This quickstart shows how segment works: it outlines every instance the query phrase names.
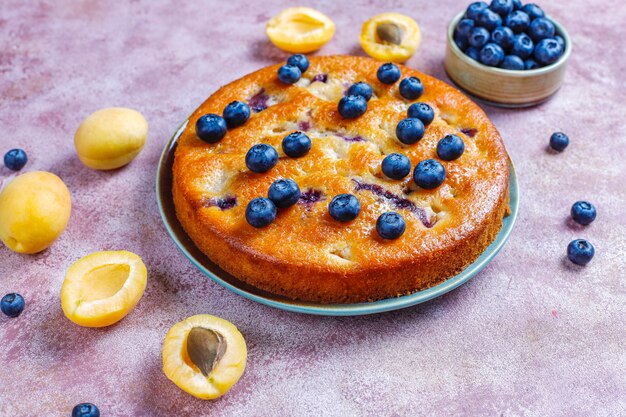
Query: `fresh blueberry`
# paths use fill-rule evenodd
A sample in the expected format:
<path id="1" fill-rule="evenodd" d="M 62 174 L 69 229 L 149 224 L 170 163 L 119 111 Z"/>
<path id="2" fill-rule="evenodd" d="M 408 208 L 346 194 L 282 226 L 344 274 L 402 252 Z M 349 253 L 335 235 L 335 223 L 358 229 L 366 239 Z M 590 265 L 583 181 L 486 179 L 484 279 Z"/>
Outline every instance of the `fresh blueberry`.
<path id="1" fill-rule="evenodd" d="M 224 109 L 223 113 L 223 117 L 226 122 L 228 128 L 234 128 L 243 125 L 250 117 L 250 107 L 246 104 L 242 102 L 238 101 L 233 101 L 227 105 Z"/>
<path id="2" fill-rule="evenodd" d="M 418 98 L 422 95 L 424 91 L 424 87 L 420 79 L 412 76 L 412 77 L 405 78 L 400 82 L 399 89 L 400 95 L 404 98 L 408 100 L 414 100 Z"/>
<path id="3" fill-rule="evenodd" d="M 400 180 L 406 177 L 410 173 L 411 169 L 411 165 L 410 161 L 408 157 L 402 154 L 397 153 L 393 153 L 388 155 L 383 159 L 381 167 L 382 167 L 382 172 L 388 177 L 395 180 Z"/>
<path id="4" fill-rule="evenodd" d="M 454 41 L 457 46 L 463 51 L 465 51 L 469 46 L 469 39 L 455 32 L 454 37 Z"/>
<path id="5" fill-rule="evenodd" d="M 362 96 L 366 101 L 370 100 L 373 94 L 372 87 L 368 83 L 364 82 L 357 82 L 349 87 L 346 95 L 353 95 Z"/>
<path id="6" fill-rule="evenodd" d="M 516 34 L 524 32 L 528 30 L 530 23 L 530 17 L 524 12 L 520 10 L 516 10 L 507 16 L 505 23 L 505 25 L 511 29 Z"/>
<path id="7" fill-rule="evenodd" d="M 385 63 L 378 68 L 377 73 L 377 77 L 380 82 L 386 84 L 393 84 L 399 80 L 401 76 L 401 72 L 398 66 L 392 63 Z"/>
<path id="8" fill-rule="evenodd" d="M 488 8 L 488 4 L 483 1 L 477 1 L 470 4 L 467 9 L 466 12 L 465 16 L 470 19 L 476 20 L 479 14 L 484 10 Z"/>
<path id="9" fill-rule="evenodd" d="M 329 213 L 333 219 L 342 222 L 347 222 L 355 219 L 358 215 L 360 211 L 360 202 L 353 194 L 340 194 L 333 198 L 329 205 Z"/>
<path id="10" fill-rule="evenodd" d="M 479 61 L 479 57 L 480 51 L 478 48 L 472 47 L 470 47 L 465 50 L 465 54 L 469 57 L 477 61 Z"/>
<path id="11" fill-rule="evenodd" d="M 534 42 L 538 42 L 543 39 L 553 37 L 555 34 L 555 27 L 553 23 L 549 20 L 545 18 L 541 17 L 533 20 L 530 25 L 528 33 L 531 38 Z"/>
<path id="12" fill-rule="evenodd" d="M 447 135 L 438 142 L 437 149 L 437 153 L 439 158 L 446 161 L 450 161 L 458 159 L 463 153 L 465 149 L 464 143 L 462 139 L 456 135 L 452 134 Z"/>
<path id="13" fill-rule="evenodd" d="M 582 225 L 587 225 L 594 221 L 597 215 L 596 208 L 591 203 L 584 201 L 576 201 L 571 208 L 571 216 L 574 221 Z"/>
<path id="14" fill-rule="evenodd" d="M 518 10 L 521 9 L 522 5 L 522 4 L 521 0 L 512 0 L 513 4 L 513 8 L 514 10 Z"/>
<path id="15" fill-rule="evenodd" d="M 429 125 L 434 119 L 435 115 L 434 111 L 432 107 L 426 103 L 419 102 L 411 105 L 408 109 L 407 114 L 409 118 L 416 118 L 420 120 L 425 126 Z"/>
<path id="16" fill-rule="evenodd" d="M 25 302 L 22 296 L 16 293 L 8 293 L 1 299 L 0 306 L 1 311 L 6 315 L 13 318 L 18 317 L 23 311 L 25 306 Z"/>
<path id="17" fill-rule="evenodd" d="M 367 100 L 363 96 L 357 95 L 349 95 L 341 98 L 338 104 L 338 110 L 340 114 L 343 118 L 350 119 L 358 118 L 366 112 L 367 108 Z"/>
<path id="18" fill-rule="evenodd" d="M 489 43 L 481 49 L 479 57 L 480 58 L 480 62 L 486 65 L 496 67 L 500 65 L 503 60 L 505 55 L 503 49 L 498 45 L 494 43 Z"/>
<path id="19" fill-rule="evenodd" d="M 567 250 L 567 255 L 570 261 L 578 265 L 584 266 L 589 263 L 592 259 L 595 253 L 595 249 L 593 245 L 586 240 L 582 239 L 576 239 L 569 243 Z"/>
<path id="20" fill-rule="evenodd" d="M 503 17 L 507 16 L 507 15 L 513 11 L 514 7 L 512 0 L 493 0 L 490 5 L 489 8 L 496 13 Z"/>
<path id="21" fill-rule="evenodd" d="M 196 123 L 196 133 L 198 137 L 205 142 L 210 143 L 214 143 L 218 142 L 226 135 L 227 127 L 226 121 L 221 116 L 214 114 L 205 114 L 198 119 Z"/>
<path id="22" fill-rule="evenodd" d="M 282 144 L 282 150 L 288 157 L 295 158 L 301 157 L 307 154 L 311 148 L 312 144 L 311 139 L 305 134 L 301 132 L 297 131 L 289 134 L 283 139 Z"/>
<path id="23" fill-rule="evenodd" d="M 544 65 L 549 65 L 557 62 L 562 55 L 564 51 L 558 41 L 552 38 L 548 38 L 540 41 L 535 49 L 534 54 L 535 59 L 540 63 Z"/>
<path id="24" fill-rule="evenodd" d="M 297 203 L 300 197 L 301 192 L 296 182 L 290 179 L 280 179 L 273 182 L 269 188 L 268 193 L 268 197 L 274 204 L 277 208 L 287 208 Z"/>
<path id="25" fill-rule="evenodd" d="M 489 41 L 490 37 L 490 32 L 486 29 L 482 27 L 477 27 L 472 30 L 469 39 L 469 44 L 473 47 L 480 49 Z"/>
<path id="26" fill-rule="evenodd" d="M 24 167 L 27 162 L 27 155 L 24 150 L 17 148 L 19 149 L 13 149 L 7 152 L 4 156 L 4 163 L 7 168 L 14 171 L 19 171 Z"/>
<path id="27" fill-rule="evenodd" d="M 301 70 L 295 65 L 286 64 L 280 67 L 278 71 L 278 77 L 280 81 L 286 84 L 293 84 L 297 82 L 301 77 Z"/>
<path id="28" fill-rule="evenodd" d="M 512 46 L 514 38 L 514 34 L 511 28 L 504 26 L 502 26 L 495 29 L 491 34 L 491 42 L 492 42 L 500 46 L 502 49 L 507 50 Z"/>
<path id="29" fill-rule="evenodd" d="M 277 211 L 276 207 L 272 201 L 267 198 L 259 197 L 250 201 L 246 208 L 245 215 L 247 222 L 252 226 L 256 228 L 261 228 L 267 226 L 275 220 Z"/>
<path id="30" fill-rule="evenodd" d="M 309 61 L 307 57 L 305 55 L 301 54 L 295 54 L 291 56 L 287 59 L 287 64 L 295 66 L 299 68 L 301 72 L 302 73 L 306 72 L 309 67 Z"/>
<path id="31" fill-rule="evenodd" d="M 475 21 L 471 19 L 467 18 L 464 18 L 459 21 L 456 28 L 456 32 L 459 36 L 463 37 L 468 38 L 471 31 L 474 27 L 475 25 Z"/>
<path id="32" fill-rule="evenodd" d="M 545 16 L 545 12 L 537 5 L 533 3 L 528 3 L 530 4 L 523 5 L 521 10 L 528 14 L 531 19 L 533 19 Z"/>
<path id="33" fill-rule="evenodd" d="M 396 136 L 402 143 L 407 144 L 412 144 L 416 143 L 421 140 L 424 135 L 424 125 L 420 119 L 414 118 L 409 117 L 404 119 L 399 122 L 396 128 Z"/>
<path id="34" fill-rule="evenodd" d="M 511 70 L 523 70 L 525 69 L 525 65 L 524 60 L 523 60 L 519 57 L 515 55 L 507 55 L 504 59 L 501 64 L 501 68 Z"/>
<path id="35" fill-rule="evenodd" d="M 420 162 L 414 169 L 414 182 L 420 187 L 424 189 L 433 189 L 439 187 L 444 182 L 446 175 L 445 169 L 441 163 L 433 159 L 428 159 Z"/>
<path id="36" fill-rule="evenodd" d="M 502 17 L 498 14 L 489 9 L 484 9 L 479 15 L 476 21 L 478 25 L 483 27 L 491 31 L 498 27 L 502 25 Z"/>
<path id="37" fill-rule="evenodd" d="M 100 413 L 98 407 L 93 404 L 89 403 L 82 403 L 75 406 L 72 411 L 72 417 L 100 417 Z"/>
<path id="38" fill-rule="evenodd" d="M 569 144 L 569 137 L 564 133 L 560 132 L 556 132 L 551 135 L 549 143 L 551 148 L 559 152 L 563 151 Z"/>
<path id="39" fill-rule="evenodd" d="M 540 65 L 534 60 L 530 58 L 525 60 L 524 61 L 524 69 L 526 70 L 530 70 L 538 68 L 540 68 Z"/>
<path id="40" fill-rule="evenodd" d="M 256 144 L 250 148 L 246 155 L 245 160 L 247 167 L 252 171 L 258 173 L 263 173 L 274 167 L 277 163 L 278 159 L 278 154 L 274 148 L 267 144 Z"/>
<path id="41" fill-rule="evenodd" d="M 395 212 L 385 212 L 378 217 L 376 224 L 376 229 L 380 237 L 384 239 L 396 239 L 400 237 L 405 231 L 406 227 L 406 223 L 403 217 L 399 214 Z"/>
<path id="42" fill-rule="evenodd" d="M 558 35 L 557 34 L 554 38 L 561 46 L 564 52 L 565 48 L 565 42 L 564 38 Z"/>
<path id="43" fill-rule="evenodd" d="M 514 55 L 516 55 L 523 59 L 525 59 L 531 56 L 533 52 L 534 48 L 534 44 L 532 40 L 529 36 L 524 33 L 522 33 L 515 36 L 511 52 Z"/>

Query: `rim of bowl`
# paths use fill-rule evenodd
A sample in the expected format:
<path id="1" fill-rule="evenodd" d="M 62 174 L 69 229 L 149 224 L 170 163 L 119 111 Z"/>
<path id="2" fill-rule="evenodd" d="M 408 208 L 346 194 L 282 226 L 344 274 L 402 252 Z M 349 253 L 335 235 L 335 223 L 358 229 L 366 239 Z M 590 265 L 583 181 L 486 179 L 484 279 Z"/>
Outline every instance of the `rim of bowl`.
<path id="1" fill-rule="evenodd" d="M 525 77 L 531 75 L 541 75 L 553 71 L 567 62 L 571 53 L 572 47 L 571 39 L 568 33 L 562 25 L 550 17 L 546 17 L 555 25 L 556 34 L 562 36 L 565 42 L 565 50 L 562 56 L 554 63 L 547 66 L 531 70 L 512 70 L 495 67 L 491 67 L 483 64 L 467 56 L 457 45 L 453 38 L 455 27 L 465 14 L 463 10 L 453 18 L 449 23 L 447 36 L 448 44 L 454 53 L 465 62 L 476 68 L 492 74 L 508 75 L 514 77 Z"/>

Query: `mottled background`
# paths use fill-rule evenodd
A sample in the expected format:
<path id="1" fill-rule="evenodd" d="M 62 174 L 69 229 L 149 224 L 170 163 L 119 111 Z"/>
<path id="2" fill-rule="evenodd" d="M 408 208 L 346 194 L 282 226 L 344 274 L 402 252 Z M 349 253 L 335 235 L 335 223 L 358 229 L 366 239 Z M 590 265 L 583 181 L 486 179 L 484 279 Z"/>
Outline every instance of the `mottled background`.
<path id="1" fill-rule="evenodd" d="M 26 311 L 17 319 L 0 318 L 0 416 L 66 416 L 77 402 L 88 401 L 98 404 L 104 416 L 415 416 L 419 415 L 522 416 L 622 416 L 626 414 L 626 284 L 625 275 L 626 197 L 625 61 L 623 54 L 625 7 L 620 0 L 599 3 L 582 0 L 542 2 L 546 10 L 569 29 L 575 45 L 564 87 L 552 101 L 527 111 L 484 107 L 502 133 L 520 179 L 521 203 L 519 219 L 509 242 L 491 264 L 473 280 L 446 296 L 413 308 L 369 317 L 327 318 L 286 313 L 244 299 L 211 282 L 191 265 L 168 237 L 159 217 L 154 191 L 156 166 L 162 148 L 181 121 L 218 87 L 257 68 L 283 60 L 287 56 L 269 44 L 264 33 L 265 21 L 291 2 L 229 1 L 45 1 L 1 0 L 0 5 L 0 154 L 16 146 L 25 148 L 31 160 L 23 171 L 48 170 L 61 176 L 73 194 L 73 210 L 68 229 L 49 250 L 34 256 L 18 255 L 0 246 L 0 293 L 19 291 L 27 300 Z M 235 323 L 246 337 L 249 353 L 247 373 L 225 398 L 212 402 L 198 401 L 173 385 L 161 372 L 161 347 L 165 333 L 173 323 L 199 312 L 218 315 Z M 141 254 L 150 271 L 147 291 L 135 310 L 120 323 L 104 330 L 81 328 L 63 318 L 58 293 L 67 267 L 82 255 L 104 249 L 125 249 Z M 321 1 L 315 5 L 337 23 L 336 35 L 320 54 L 362 54 L 358 42 L 361 22 L 382 11 L 400 11 L 417 19 L 423 31 L 423 46 L 407 65 L 447 80 L 442 64 L 447 22 L 467 4 L 462 0 L 420 1 Z M 130 166 L 113 172 L 95 172 L 80 164 L 73 149 L 73 134 L 83 117 L 108 105 L 140 109 L 151 125 L 147 146 Z M 586 268 L 575 267 L 564 258 L 568 242 L 577 237 L 589 238 L 596 246 L 596 256 Z M 587 199 L 598 205 L 598 219 L 588 227 L 577 227 L 568 220 L 569 206 L 578 199 Z M 545 150 L 551 132 L 565 130 L 573 142 L 561 155 Z M 5 185 L 15 174 L 1 167 L 0 184 Z"/>

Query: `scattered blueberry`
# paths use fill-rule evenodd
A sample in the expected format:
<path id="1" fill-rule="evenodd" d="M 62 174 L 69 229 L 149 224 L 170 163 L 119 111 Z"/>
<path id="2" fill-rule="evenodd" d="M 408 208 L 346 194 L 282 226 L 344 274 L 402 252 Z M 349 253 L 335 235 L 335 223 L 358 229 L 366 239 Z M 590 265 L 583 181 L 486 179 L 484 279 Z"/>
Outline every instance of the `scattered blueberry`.
<path id="1" fill-rule="evenodd" d="M 437 153 L 439 158 L 446 161 L 450 161 L 458 159 L 463 153 L 465 149 L 464 143 L 462 139 L 456 135 L 452 134 L 447 135 L 438 142 L 437 149 Z"/>
<path id="2" fill-rule="evenodd" d="M 556 132 L 551 135 L 549 143 L 551 148 L 559 152 L 563 151 L 569 144 L 569 137 L 564 133 L 560 132 Z"/>
<path id="3" fill-rule="evenodd" d="M 329 213 L 333 219 L 342 222 L 347 222 L 355 219 L 358 215 L 360 211 L 360 202 L 353 194 L 340 194 L 333 198 L 329 205 Z"/>
<path id="4" fill-rule="evenodd" d="M 400 180 L 406 177 L 410 173 L 411 169 L 411 165 L 410 161 L 408 157 L 402 154 L 397 153 L 393 153 L 386 156 L 383 160 L 381 165 L 382 171 L 386 176 L 392 179 L 396 180 Z"/>
<path id="5" fill-rule="evenodd" d="M 533 20 L 530 25 L 528 33 L 531 38 L 534 42 L 538 42 L 543 39 L 548 38 L 554 37 L 555 33 L 555 27 L 553 23 L 549 20 L 545 18 L 541 17 Z"/>
<path id="6" fill-rule="evenodd" d="M 407 144 L 412 144 L 416 143 L 421 140 L 424 135 L 424 125 L 420 119 L 414 118 L 409 118 L 404 119 L 399 122 L 396 128 L 396 136 L 402 143 Z"/>
<path id="7" fill-rule="evenodd" d="M 280 81 L 286 84 L 293 84 L 297 82 L 301 77 L 301 71 L 298 67 L 294 65 L 287 64 L 280 67 L 278 71 L 278 77 Z"/>
<path id="8" fill-rule="evenodd" d="M 409 118 L 416 118 L 420 120 L 425 126 L 429 125 L 434 119 L 435 115 L 434 111 L 432 107 L 426 103 L 422 102 L 418 102 L 411 105 L 408 109 L 407 114 Z"/>
<path id="9" fill-rule="evenodd" d="M 258 173 L 263 173 L 274 167 L 277 163 L 278 159 L 278 154 L 274 148 L 267 144 L 256 144 L 250 148 L 246 155 L 245 160 L 247 167 L 252 171 Z"/>
<path id="10" fill-rule="evenodd" d="M 469 57 L 477 61 L 479 61 L 479 57 L 480 51 L 478 48 L 472 47 L 470 47 L 465 50 L 465 54 Z"/>
<path id="11" fill-rule="evenodd" d="M 1 300 L 0 304 L 0 308 L 3 313 L 9 317 L 14 318 L 19 316 L 22 312 L 25 306 L 25 302 L 22 296 L 16 293 L 9 293 L 4 296 Z"/>
<path id="12" fill-rule="evenodd" d="M 584 201 L 578 201 L 574 203 L 571 209 L 571 216 L 574 221 L 582 225 L 587 225 L 591 223 L 595 220 L 597 214 L 596 209 L 591 203 Z"/>
<path id="13" fill-rule="evenodd" d="M 227 105 L 224 109 L 223 113 L 223 117 L 226 122 L 228 128 L 234 128 L 243 125 L 250 117 L 250 107 L 246 104 L 242 102 L 238 101 L 233 101 Z"/>
<path id="14" fill-rule="evenodd" d="M 534 60 L 529 58 L 529 59 L 524 60 L 524 66 L 525 70 L 531 70 L 533 69 L 540 68 L 540 65 Z"/>
<path id="15" fill-rule="evenodd" d="M 245 215 L 247 222 L 252 226 L 256 228 L 261 228 L 267 226 L 275 220 L 277 211 L 276 207 L 272 201 L 267 198 L 259 197 L 250 201 L 246 208 Z"/>
<path id="16" fill-rule="evenodd" d="M 502 17 L 506 16 L 513 11 L 514 5 L 512 0 L 493 0 L 490 5 L 489 8 L 493 11 L 498 14 Z"/>
<path id="17" fill-rule="evenodd" d="M 470 34 L 469 41 L 469 45 L 476 48 L 481 49 L 488 42 L 490 38 L 490 34 L 488 30 L 482 27 L 475 27 Z"/>
<path id="18" fill-rule="evenodd" d="M 564 38 L 558 35 L 557 34 L 554 38 L 561 46 L 563 50 L 564 52 L 565 50 L 565 42 Z"/>
<path id="19" fill-rule="evenodd" d="M 268 197 L 274 204 L 277 208 L 287 208 L 297 203 L 300 197 L 301 192 L 296 182 L 290 179 L 280 179 L 273 182 L 269 188 L 268 193 Z"/>
<path id="20" fill-rule="evenodd" d="M 477 24 L 491 31 L 498 27 L 502 25 L 502 17 L 498 14 L 494 12 L 490 9 L 484 9 L 478 16 L 476 20 Z"/>
<path id="21" fill-rule="evenodd" d="M 282 150 L 288 157 L 295 158 L 301 157 L 307 154 L 311 148 L 312 144 L 311 139 L 305 134 L 301 132 L 297 131 L 289 134 L 283 139 L 282 144 Z"/>
<path id="22" fill-rule="evenodd" d="M 530 25 L 531 20 L 528 14 L 520 10 L 516 10 L 507 16 L 505 23 L 505 25 L 511 29 L 514 33 L 518 34 L 527 31 Z"/>
<path id="23" fill-rule="evenodd" d="M 338 104 L 338 110 L 340 114 L 343 118 L 350 119 L 358 118 L 366 112 L 367 108 L 367 100 L 363 96 L 357 95 L 349 95 L 341 98 Z"/>
<path id="24" fill-rule="evenodd" d="M 514 34 L 511 28 L 505 26 L 501 26 L 493 30 L 491 34 L 491 42 L 492 42 L 500 46 L 502 49 L 507 50 L 512 46 L 514 38 Z"/>
<path id="25" fill-rule="evenodd" d="M 523 5 L 521 10 L 528 14 L 531 19 L 533 19 L 545 16 L 545 12 L 537 5 L 533 3 L 528 3 L 530 4 Z"/>
<path id="26" fill-rule="evenodd" d="M 24 167 L 27 162 L 27 155 L 24 150 L 18 148 L 14 149 L 8 151 L 4 156 L 4 163 L 7 168 L 14 171 L 19 171 Z"/>
<path id="27" fill-rule="evenodd" d="M 476 22 L 472 19 L 466 18 L 462 19 L 461 19 L 457 25 L 456 29 L 456 33 L 460 36 L 466 38 L 468 38 L 471 31 L 474 27 Z"/>
<path id="28" fill-rule="evenodd" d="M 523 60 L 519 57 L 515 55 L 507 55 L 501 64 L 501 68 L 511 70 L 523 70 L 525 69 L 525 65 L 524 60 Z"/>
<path id="29" fill-rule="evenodd" d="M 532 40 L 529 36 L 524 33 L 521 33 L 515 36 L 512 48 L 512 54 L 524 59 L 528 58 L 532 55 L 534 48 L 534 44 Z"/>
<path id="30" fill-rule="evenodd" d="M 377 220 L 376 225 L 376 229 L 380 237 L 384 239 L 396 239 L 400 237 L 405 231 L 406 227 L 406 223 L 403 217 L 399 214 L 395 212 L 384 212 Z"/>
<path id="31" fill-rule="evenodd" d="M 221 116 L 214 114 L 205 114 L 198 119 L 196 123 L 196 133 L 198 137 L 205 142 L 210 143 L 214 143 L 218 142 L 226 135 L 227 125 L 225 121 Z"/>
<path id="32" fill-rule="evenodd" d="M 420 79 L 414 76 L 405 78 L 400 82 L 399 89 L 400 95 L 404 98 L 408 100 L 414 100 L 418 98 L 422 95 L 424 91 L 424 87 Z"/>
<path id="33" fill-rule="evenodd" d="M 478 1 L 471 3 L 468 7 L 465 16 L 471 19 L 476 20 L 479 14 L 484 10 L 488 8 L 488 5 L 483 1 Z"/>
<path id="34" fill-rule="evenodd" d="M 444 182 L 446 175 L 445 169 L 441 163 L 433 159 L 428 159 L 420 162 L 414 169 L 414 182 L 420 187 L 424 189 L 433 189 L 439 187 Z"/>
<path id="35" fill-rule="evenodd" d="M 535 59 L 541 64 L 545 65 L 549 65 L 557 62 L 563 53 L 563 49 L 556 39 L 551 38 L 541 40 L 535 49 L 534 54 Z"/>
<path id="36" fill-rule="evenodd" d="M 393 84 L 399 80 L 401 76 L 401 72 L 398 66 L 392 63 L 385 63 L 378 68 L 377 73 L 377 77 L 380 82 L 386 84 Z"/>
<path id="37" fill-rule="evenodd" d="M 503 60 L 505 55 L 503 49 L 498 45 L 494 43 L 489 43 L 481 49 L 479 57 L 480 58 L 480 62 L 486 65 L 495 67 L 500 65 Z"/>
<path id="38" fill-rule="evenodd" d="M 589 263 L 592 259 L 595 253 L 595 249 L 593 245 L 586 240 L 582 239 L 576 239 L 569 243 L 567 250 L 567 255 L 570 261 L 578 265 L 584 266 Z"/>
<path id="39" fill-rule="evenodd" d="M 362 96 L 366 101 L 370 100 L 373 94 L 373 90 L 369 84 L 365 82 L 357 82 L 349 87 L 346 95 L 353 95 Z"/>
<path id="40" fill-rule="evenodd" d="M 295 54 L 291 56 L 287 59 L 287 64 L 295 66 L 299 68 L 301 72 L 302 73 L 306 72 L 309 67 L 309 61 L 307 57 L 305 55 L 301 54 Z"/>
<path id="41" fill-rule="evenodd" d="M 100 417 L 100 413 L 98 407 L 93 404 L 89 403 L 82 403 L 75 406 L 72 411 L 72 417 Z"/>

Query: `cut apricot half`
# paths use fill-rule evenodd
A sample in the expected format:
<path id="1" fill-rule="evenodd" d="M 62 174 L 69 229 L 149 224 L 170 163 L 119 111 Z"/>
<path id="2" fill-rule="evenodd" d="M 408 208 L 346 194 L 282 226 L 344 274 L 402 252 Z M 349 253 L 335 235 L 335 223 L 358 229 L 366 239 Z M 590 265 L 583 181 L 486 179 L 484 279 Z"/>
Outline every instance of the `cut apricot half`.
<path id="1" fill-rule="evenodd" d="M 116 323 L 128 314 L 136 305 L 143 294 L 147 283 L 147 270 L 139 255 L 126 251 L 104 251 L 91 254 L 80 259 L 69 267 L 61 289 L 61 302 L 63 311 L 67 318 L 76 324 L 87 327 L 103 327 Z"/>
<path id="2" fill-rule="evenodd" d="M 409 59 L 417 50 L 421 42 L 421 33 L 418 24 L 411 18 L 405 15 L 394 13 L 382 13 L 366 21 L 363 25 L 360 37 L 360 42 L 362 47 L 367 54 L 378 60 L 402 63 Z"/>
<path id="3" fill-rule="evenodd" d="M 335 30 L 335 24 L 324 14 L 314 9 L 305 7 L 295 7 L 286 9 L 281 12 L 268 21 L 266 28 L 266 33 L 272 43 L 282 50 L 293 53 L 306 53 L 316 51 L 329 41 L 333 37 Z"/>
<path id="4" fill-rule="evenodd" d="M 205 399 L 215 399 L 225 394 L 240 378 L 245 370 L 247 355 L 247 350 L 244 338 L 237 328 L 228 321 L 212 315 L 203 314 L 190 317 L 174 325 L 166 335 L 162 351 L 163 369 L 166 376 L 180 388 L 186 392 L 198 398 Z"/>

